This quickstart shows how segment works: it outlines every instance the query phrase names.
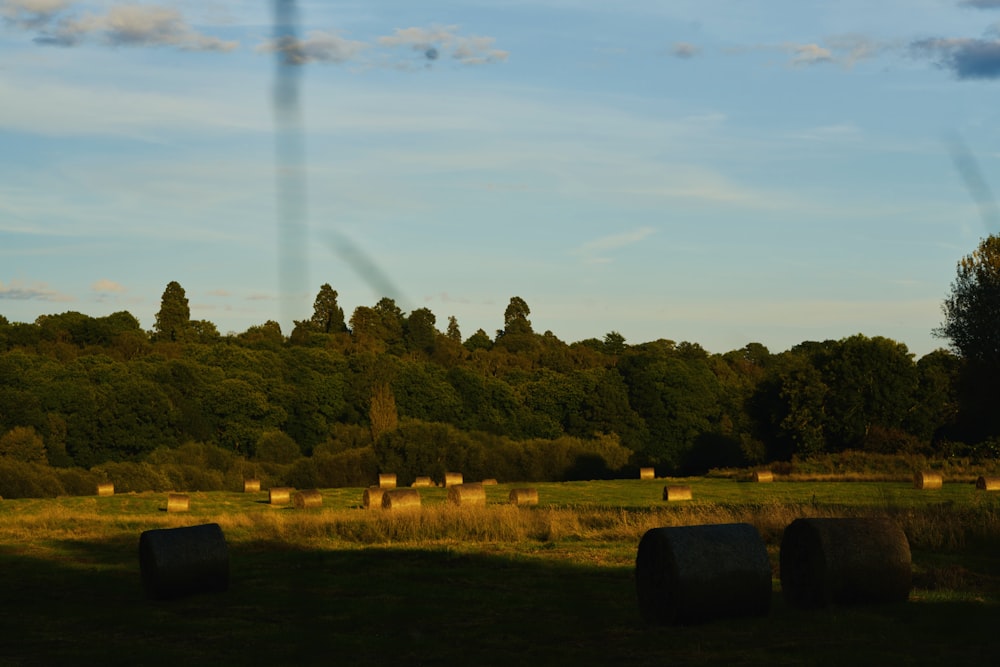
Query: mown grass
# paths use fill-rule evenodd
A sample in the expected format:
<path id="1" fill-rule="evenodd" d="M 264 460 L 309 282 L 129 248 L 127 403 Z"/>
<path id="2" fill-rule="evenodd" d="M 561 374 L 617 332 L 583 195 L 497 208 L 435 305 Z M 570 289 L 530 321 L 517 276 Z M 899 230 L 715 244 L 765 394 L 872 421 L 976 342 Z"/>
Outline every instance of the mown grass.
<path id="1" fill-rule="evenodd" d="M 975 663 L 999 648 L 994 625 L 1000 615 L 1000 496 L 949 483 L 941 490 L 919 491 L 903 483 L 744 483 L 726 479 L 688 479 L 695 500 L 668 504 L 659 499 L 667 480 L 537 484 L 541 504 L 524 509 L 505 504 L 511 485 L 488 487 L 485 509 L 448 506 L 445 488 L 422 489 L 422 510 L 395 514 L 361 508 L 362 489 L 325 489 L 323 508 L 306 510 L 269 506 L 266 494 L 192 493 L 189 514 L 167 514 L 165 493 L 0 502 L 0 558 L 5 603 L 0 608 L 0 665 L 122 664 L 248 665 L 470 661 L 482 664 L 778 664 Z M 649 527 L 732 522 L 752 522 L 765 538 L 775 571 L 773 610 L 766 618 L 725 620 L 703 626 L 656 628 L 641 623 L 635 600 L 633 569 L 638 540 Z M 783 527 L 799 516 L 890 516 L 906 530 L 914 556 L 915 588 L 908 603 L 801 613 L 783 605 L 777 573 L 778 548 Z M 139 582 L 137 544 L 142 530 L 210 522 L 219 522 L 228 538 L 232 568 L 230 592 L 166 602 L 146 601 Z"/>

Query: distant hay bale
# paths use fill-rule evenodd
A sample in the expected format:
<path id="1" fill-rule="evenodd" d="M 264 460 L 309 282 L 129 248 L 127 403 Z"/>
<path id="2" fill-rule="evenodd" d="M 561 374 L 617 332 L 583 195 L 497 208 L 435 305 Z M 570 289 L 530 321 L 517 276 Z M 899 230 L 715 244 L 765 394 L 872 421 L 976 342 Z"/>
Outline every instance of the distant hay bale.
<path id="1" fill-rule="evenodd" d="M 418 491 L 411 488 L 400 488 L 385 491 L 382 497 L 382 508 L 386 510 L 404 510 L 419 509 L 421 506 L 421 499 Z"/>
<path id="2" fill-rule="evenodd" d="M 244 479 L 244 487 L 243 489 L 244 493 L 256 493 L 260 491 L 261 484 L 259 479 Z"/>
<path id="3" fill-rule="evenodd" d="M 110 482 L 106 482 L 104 483 L 99 483 L 96 490 L 98 496 L 114 496 L 114 484 Z"/>
<path id="4" fill-rule="evenodd" d="M 774 481 L 774 476 L 772 472 L 768 470 L 769 471 L 754 471 L 752 474 L 752 481 L 756 483 L 770 483 Z"/>
<path id="5" fill-rule="evenodd" d="M 647 531 L 640 541 L 636 558 L 635 581 L 640 614 L 647 623 L 665 625 L 699 623 L 722 617 L 761 616 L 769 612 L 772 593 L 772 573 L 765 544 L 755 527 L 745 523 L 655 528 Z"/>
<path id="6" fill-rule="evenodd" d="M 692 491 L 690 486 L 665 486 L 663 490 L 663 500 L 671 501 L 692 500 Z"/>
<path id="7" fill-rule="evenodd" d="M 379 480 L 378 487 L 384 489 L 389 489 L 396 488 L 397 484 L 397 476 L 393 473 L 381 473 L 379 476 Z"/>
<path id="8" fill-rule="evenodd" d="M 914 474 L 914 487 L 917 489 L 927 490 L 928 489 L 940 489 L 943 485 L 943 477 L 940 473 L 923 471 L 925 472 L 918 472 Z"/>
<path id="9" fill-rule="evenodd" d="M 783 595 L 790 605 L 801 608 L 825 607 L 831 604 L 851 604 L 907 601 L 912 585 L 911 554 L 905 533 L 894 521 L 880 518 L 799 518 L 785 528 L 780 547 L 780 576 Z"/>
<path id="10" fill-rule="evenodd" d="M 150 530 L 141 533 L 139 543 L 139 556 L 142 581 L 147 597 L 158 599 L 176 598 L 199 593 L 227 591 L 229 584 L 229 557 L 225 538 L 219 524 L 212 523 L 188 527 Z"/>
<path id="11" fill-rule="evenodd" d="M 482 480 L 482 484 L 485 486 L 489 485 L 490 486 L 494 486 L 498 484 L 498 481 L 494 478 L 489 478 Z"/>
<path id="12" fill-rule="evenodd" d="M 484 487 L 482 483 L 463 483 L 449 487 L 447 497 L 448 502 L 455 505 L 464 506 L 485 506 L 486 502 L 486 496 Z"/>
<path id="13" fill-rule="evenodd" d="M 269 491 L 269 503 L 273 505 L 281 505 L 288 504 L 291 499 L 291 493 L 295 490 L 290 487 L 272 487 Z"/>
<path id="14" fill-rule="evenodd" d="M 537 489 L 533 488 L 513 488 L 509 494 L 509 503 L 513 505 L 537 505 L 539 500 Z"/>
<path id="15" fill-rule="evenodd" d="M 650 480 L 655 479 L 655 469 L 651 467 L 644 467 L 640 469 L 640 480 Z"/>
<path id="16" fill-rule="evenodd" d="M 993 491 L 1000 491 L 1000 477 L 993 477 L 979 476 L 976 482 L 976 490 Z"/>
<path id="17" fill-rule="evenodd" d="M 412 487 L 417 488 L 425 487 L 429 487 L 433 486 L 433 482 L 429 476 L 420 476 L 415 478 L 413 484 L 412 482 Z"/>
<path id="18" fill-rule="evenodd" d="M 383 497 L 385 490 L 379 487 L 369 487 L 364 491 L 363 498 L 363 507 L 366 509 L 381 508 Z"/>
<path id="19" fill-rule="evenodd" d="M 296 509 L 306 509 L 320 507 L 322 506 L 323 500 L 321 493 L 317 490 L 306 490 L 296 492 L 292 494 L 292 500 L 293 504 Z"/>
<path id="20" fill-rule="evenodd" d="M 464 483 L 463 482 L 463 477 L 462 473 L 446 472 L 444 478 L 444 486 L 448 487 Z"/>
<path id="21" fill-rule="evenodd" d="M 169 493 L 167 497 L 167 512 L 187 512 L 190 508 L 190 500 L 188 494 Z"/>

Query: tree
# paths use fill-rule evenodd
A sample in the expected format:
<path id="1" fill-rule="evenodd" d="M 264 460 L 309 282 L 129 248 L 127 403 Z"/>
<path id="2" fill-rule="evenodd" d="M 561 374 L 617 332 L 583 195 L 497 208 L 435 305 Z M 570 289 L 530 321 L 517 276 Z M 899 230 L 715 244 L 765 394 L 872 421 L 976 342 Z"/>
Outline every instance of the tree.
<path id="1" fill-rule="evenodd" d="M 1000 237 L 991 235 L 981 241 L 977 249 L 971 254 L 961 259 L 957 267 L 957 276 L 943 305 L 945 320 L 934 332 L 937 337 L 949 339 L 952 347 L 959 355 L 974 363 L 985 365 L 991 369 L 1000 368 Z"/>
<path id="2" fill-rule="evenodd" d="M 38 435 L 32 426 L 16 426 L 0 437 L 0 456 L 31 463 L 46 463 L 46 451 L 42 437 Z"/>
<path id="3" fill-rule="evenodd" d="M 448 320 L 448 324 L 446 332 L 446 337 L 453 342 L 460 344 L 462 343 L 462 337 L 456 316 L 449 316 Z"/>
<path id="4" fill-rule="evenodd" d="M 184 289 L 177 281 L 171 281 L 166 287 L 161 298 L 161 306 L 154 325 L 154 340 L 171 341 L 181 341 L 186 339 L 191 326 L 190 319 L 190 310 Z"/>
<path id="5" fill-rule="evenodd" d="M 515 334 L 529 334 L 533 333 L 531 323 L 527 316 L 530 315 L 530 309 L 525 301 L 521 297 L 515 296 L 510 299 L 510 301 L 504 313 L 504 335 Z"/>
<path id="6" fill-rule="evenodd" d="M 411 312 L 405 323 L 405 335 L 407 347 L 411 352 L 422 352 L 428 354 L 433 353 L 439 333 L 435 327 L 436 317 L 429 308 L 420 308 Z"/>
<path id="7" fill-rule="evenodd" d="M 324 283 L 321 287 L 314 302 L 314 312 L 310 322 L 314 330 L 323 333 L 341 333 L 347 331 L 343 310 L 338 304 L 338 292 L 331 287 L 328 283 Z"/>

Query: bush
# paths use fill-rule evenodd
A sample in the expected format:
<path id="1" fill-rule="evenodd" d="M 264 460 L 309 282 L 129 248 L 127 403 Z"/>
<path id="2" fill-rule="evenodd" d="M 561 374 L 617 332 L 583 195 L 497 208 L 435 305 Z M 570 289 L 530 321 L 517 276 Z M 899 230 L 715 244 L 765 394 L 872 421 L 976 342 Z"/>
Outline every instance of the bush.
<path id="1" fill-rule="evenodd" d="M 267 431 L 261 435 L 256 444 L 255 451 L 255 457 L 258 461 L 285 464 L 292 463 L 301 457 L 301 451 L 296 441 L 282 431 Z"/>
<path id="2" fill-rule="evenodd" d="M 94 495 L 98 484 L 104 481 L 99 475 L 79 468 L 60 468 L 54 470 L 56 476 L 59 480 L 66 494 L 74 496 L 87 496 Z"/>
<path id="3" fill-rule="evenodd" d="M 46 466 L 0 457 L 0 497 L 7 498 L 33 498 L 54 497 L 65 494 L 65 490 L 52 469 Z"/>
<path id="4" fill-rule="evenodd" d="M 90 470 L 101 478 L 114 484 L 116 493 L 126 492 L 165 491 L 173 490 L 170 480 L 162 472 L 159 468 L 148 463 L 124 462 L 109 462 L 94 467 Z"/>

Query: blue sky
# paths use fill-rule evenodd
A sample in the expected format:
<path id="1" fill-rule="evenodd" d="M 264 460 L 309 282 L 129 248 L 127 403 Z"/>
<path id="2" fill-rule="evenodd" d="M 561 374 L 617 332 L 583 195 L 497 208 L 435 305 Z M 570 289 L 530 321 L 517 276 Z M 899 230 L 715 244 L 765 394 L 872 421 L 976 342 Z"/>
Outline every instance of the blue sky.
<path id="1" fill-rule="evenodd" d="M 0 315 L 27 323 L 42 315 L 76 310 L 96 317 L 126 309 L 151 329 L 164 287 L 174 279 L 185 288 L 194 318 L 213 321 L 224 334 L 276 319 L 289 334 L 292 320 L 309 318 L 320 284 L 332 284 L 346 313 L 390 295 L 406 311 L 427 306 L 442 330 L 454 314 L 464 335 L 501 328 L 506 304 L 515 294 L 529 303 L 534 328 L 571 342 L 619 331 L 630 344 L 666 338 L 724 352 L 758 341 L 777 353 L 805 340 L 837 339 L 858 333 L 897 339 L 919 357 L 947 343 L 932 337 L 959 260 L 1000 224 L 956 163 L 955 152 L 976 163 L 983 182 L 1000 194 L 1000 0 L 672 1 L 471 0 L 299 2 L 299 42 L 275 42 L 270 3 L 211 0 L 133 3 L 62 0 L 0 0 Z M 292 214 L 278 204 L 276 137 L 304 137 L 304 161 L 290 163 L 302 196 Z M 300 88 L 299 125 L 282 126 L 271 106 L 277 62 L 293 58 Z M 303 229 L 301 247 L 288 244 L 288 228 Z"/>

